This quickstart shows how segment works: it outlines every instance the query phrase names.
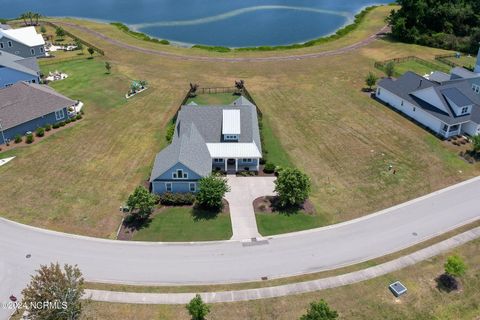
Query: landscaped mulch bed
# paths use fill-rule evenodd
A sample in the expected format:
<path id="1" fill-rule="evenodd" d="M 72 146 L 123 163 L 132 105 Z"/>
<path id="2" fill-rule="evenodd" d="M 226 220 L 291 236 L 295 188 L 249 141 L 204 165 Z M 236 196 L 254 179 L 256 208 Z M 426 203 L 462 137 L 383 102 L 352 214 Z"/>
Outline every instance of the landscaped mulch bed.
<path id="1" fill-rule="evenodd" d="M 128 241 L 132 240 L 133 237 L 136 232 L 148 226 L 149 222 L 153 220 L 155 216 L 162 214 L 162 212 L 171 207 L 167 206 L 159 205 L 153 211 L 149 218 L 144 221 L 139 221 L 131 223 L 125 221 L 126 219 L 123 220 L 119 231 L 117 236 L 117 240 L 121 240 Z M 223 204 L 222 211 L 219 213 L 211 213 L 216 215 L 221 213 L 225 214 L 230 214 L 229 204 L 227 200 L 223 199 Z M 174 206 L 180 208 L 185 208 L 194 209 L 194 205 L 190 205 L 186 206 Z M 178 227 L 181 228 L 181 226 Z"/>
<path id="2" fill-rule="evenodd" d="M 315 215 L 315 208 L 308 198 L 302 205 L 297 208 L 289 208 L 283 209 L 279 207 L 278 201 L 278 197 L 272 196 L 264 196 L 266 197 L 261 197 L 254 200 L 253 204 L 255 212 L 268 213 L 276 213 L 283 212 L 296 211 L 304 213 L 310 215 Z"/>

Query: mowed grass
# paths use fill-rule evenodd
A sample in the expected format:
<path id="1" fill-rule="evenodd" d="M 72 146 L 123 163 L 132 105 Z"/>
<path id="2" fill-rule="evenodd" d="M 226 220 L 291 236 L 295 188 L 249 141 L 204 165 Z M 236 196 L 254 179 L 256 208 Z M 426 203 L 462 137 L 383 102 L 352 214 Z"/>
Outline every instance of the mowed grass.
<path id="1" fill-rule="evenodd" d="M 478 275 L 480 271 L 480 241 L 476 240 L 447 253 L 443 254 L 402 270 L 373 279 L 352 285 L 310 293 L 279 298 L 233 303 L 211 304 L 211 312 L 208 316 L 209 320 L 239 319 L 272 320 L 285 320 L 298 319 L 307 309 L 310 302 L 325 299 L 331 307 L 339 312 L 339 319 L 363 319 L 367 320 L 386 319 L 404 319 L 408 320 L 429 319 L 476 319 L 480 313 L 480 279 Z M 84 311 L 84 316 L 101 320 L 120 319 L 129 319 L 142 320 L 146 319 L 185 320 L 190 319 L 184 305 L 139 305 L 93 302 L 87 302 Z M 457 254 L 463 257 L 468 267 L 467 273 L 461 280 L 461 290 L 457 292 L 447 293 L 437 289 L 435 280 L 443 271 L 443 265 L 447 257 L 452 254 Z M 398 279 L 408 288 L 407 294 L 398 299 L 394 298 L 387 286 Z"/>
<path id="2" fill-rule="evenodd" d="M 408 71 L 412 71 L 420 75 L 429 74 L 434 71 L 440 71 L 448 73 L 450 69 L 447 65 L 439 63 L 430 62 L 436 67 L 429 66 L 420 62 L 413 60 L 409 60 L 411 61 L 407 61 L 395 64 L 395 72 L 401 75 Z"/>
<path id="3" fill-rule="evenodd" d="M 196 97 L 190 98 L 188 99 L 186 104 L 193 102 L 199 105 L 228 105 L 232 103 L 234 101 L 240 97 L 231 93 L 207 93 L 205 94 L 199 94 L 198 93 Z"/>
<path id="4" fill-rule="evenodd" d="M 460 66 L 471 67 L 475 67 L 476 63 L 476 57 L 469 55 L 461 55 L 460 58 L 452 57 L 446 59 Z"/>
<path id="5" fill-rule="evenodd" d="M 133 189 L 148 177 L 155 156 L 165 145 L 165 128 L 189 88 L 189 83 L 199 83 L 205 87 L 222 87 L 232 85 L 236 79 L 245 79 L 247 87 L 264 114 L 264 121 L 271 130 L 273 139 L 287 154 L 278 164 L 289 162 L 306 172 L 312 180 L 311 200 L 316 208 L 318 222 L 328 224 L 352 219 L 411 199 L 478 175 L 480 166 L 454 160 L 456 154 L 431 143 L 431 135 L 405 118 L 373 100 L 362 91 L 366 74 L 371 71 L 382 74 L 374 68 L 374 61 L 412 55 L 428 60 L 447 51 L 381 40 L 352 52 L 312 59 L 275 62 L 229 62 L 185 61 L 123 49 L 84 32 L 70 29 L 80 37 L 105 50 L 107 56 L 103 59 L 84 60 L 48 67 L 71 73 L 70 79 L 51 84 L 62 93 L 85 102 L 86 118 L 69 129 L 64 130 L 38 144 L 15 150 L 16 160 L 0 168 L 0 215 L 33 225 L 71 232 L 112 238 L 122 217 L 118 209 Z M 359 29 L 341 40 L 314 48 L 290 51 L 286 54 L 327 50 L 349 44 L 383 26 L 385 17 L 391 8 L 382 8 L 372 11 Z M 138 41 L 105 24 L 75 20 L 79 24 L 88 26 L 111 35 L 119 35 L 120 40 L 133 44 Z M 150 83 L 150 89 L 126 102 L 124 96 L 132 79 L 145 79 Z M 107 76 L 103 67 L 105 59 L 113 65 L 112 74 Z M 390 163 L 398 170 L 396 176 L 387 172 Z M 178 48 L 172 51 L 189 53 L 196 52 Z M 149 43 L 139 42 L 147 47 Z"/>
<path id="6" fill-rule="evenodd" d="M 144 228 L 135 233 L 132 240 L 141 241 L 162 241 L 166 242 L 193 241 L 203 241 L 226 240 L 230 239 L 232 235 L 230 216 L 223 213 L 211 218 L 204 218 L 201 212 L 195 212 L 194 209 L 186 207 L 178 207 L 176 208 L 168 208 L 155 215 L 150 223 Z"/>
<path id="7" fill-rule="evenodd" d="M 300 212 L 291 214 L 281 213 L 256 213 L 257 228 L 262 236 L 266 236 L 299 231 L 319 227 L 324 225 L 327 223 L 321 215 L 310 215 Z"/>

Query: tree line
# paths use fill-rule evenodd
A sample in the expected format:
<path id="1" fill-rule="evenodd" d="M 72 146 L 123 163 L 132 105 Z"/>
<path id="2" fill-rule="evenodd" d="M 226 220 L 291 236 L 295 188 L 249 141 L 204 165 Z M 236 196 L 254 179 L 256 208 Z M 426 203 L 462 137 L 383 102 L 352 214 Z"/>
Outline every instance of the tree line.
<path id="1" fill-rule="evenodd" d="M 480 39 L 480 1 L 476 0 L 397 0 L 396 2 L 402 7 L 398 10 L 392 10 L 387 20 L 392 29 L 392 37 L 403 42 L 412 43 L 451 50 L 456 50 L 461 52 L 476 53 L 478 50 Z"/>

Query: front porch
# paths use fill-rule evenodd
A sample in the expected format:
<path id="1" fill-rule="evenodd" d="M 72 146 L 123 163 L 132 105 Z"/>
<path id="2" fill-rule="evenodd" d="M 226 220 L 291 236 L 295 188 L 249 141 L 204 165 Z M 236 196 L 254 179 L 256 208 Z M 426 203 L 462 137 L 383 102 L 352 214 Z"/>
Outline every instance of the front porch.
<path id="1" fill-rule="evenodd" d="M 260 158 L 215 158 L 212 162 L 212 171 L 223 171 L 227 173 L 235 173 L 243 171 L 259 171 L 260 162 Z"/>
<path id="2" fill-rule="evenodd" d="M 460 135 L 462 131 L 462 124 L 451 125 L 443 124 L 441 130 L 441 135 L 447 139 L 454 136 Z"/>

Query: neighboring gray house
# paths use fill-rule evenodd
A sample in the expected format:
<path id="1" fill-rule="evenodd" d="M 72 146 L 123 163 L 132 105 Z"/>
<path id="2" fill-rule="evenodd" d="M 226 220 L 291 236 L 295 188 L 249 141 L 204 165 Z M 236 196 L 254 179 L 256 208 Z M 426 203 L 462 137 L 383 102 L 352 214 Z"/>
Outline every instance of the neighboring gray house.
<path id="1" fill-rule="evenodd" d="M 378 84 L 376 93 L 376 97 L 403 113 L 414 119 L 444 138 L 466 133 L 471 136 L 476 135 L 480 133 L 480 95 L 476 94 L 469 79 L 458 79 L 441 82 L 432 81 L 412 72 L 407 72 L 396 80 L 390 79 L 382 79 Z"/>
<path id="2" fill-rule="evenodd" d="M 40 70 L 37 61 L 35 57 L 23 58 L 6 52 L 0 51 L 0 88 L 6 87 L 12 85 L 17 82 L 22 81 L 33 83 L 40 83 Z"/>
<path id="3" fill-rule="evenodd" d="M 78 103 L 56 92 L 47 86 L 23 82 L 18 83 L 0 90 L 0 145 L 8 141 L 13 140 L 16 135 L 24 135 L 28 132 L 33 132 L 39 127 L 45 126 L 47 124 L 52 124 L 66 120 L 68 116 L 68 108 Z"/>
<path id="4" fill-rule="evenodd" d="M 26 58 L 29 57 L 41 57 L 45 56 L 45 42 L 42 35 L 37 33 L 35 27 L 31 26 L 15 29 L 0 29 L 0 51 L 5 51 L 12 54 Z"/>
<path id="5" fill-rule="evenodd" d="M 177 193 L 196 192 L 198 180 L 211 174 L 212 170 L 232 173 L 245 170 L 252 171 L 258 171 L 262 153 L 256 106 L 244 97 L 240 97 L 230 105 L 222 106 L 199 106 L 192 104 L 181 107 L 176 120 L 176 125 L 172 143 L 163 150 L 157 154 L 151 176 L 152 192 L 156 193 L 173 192 Z"/>

